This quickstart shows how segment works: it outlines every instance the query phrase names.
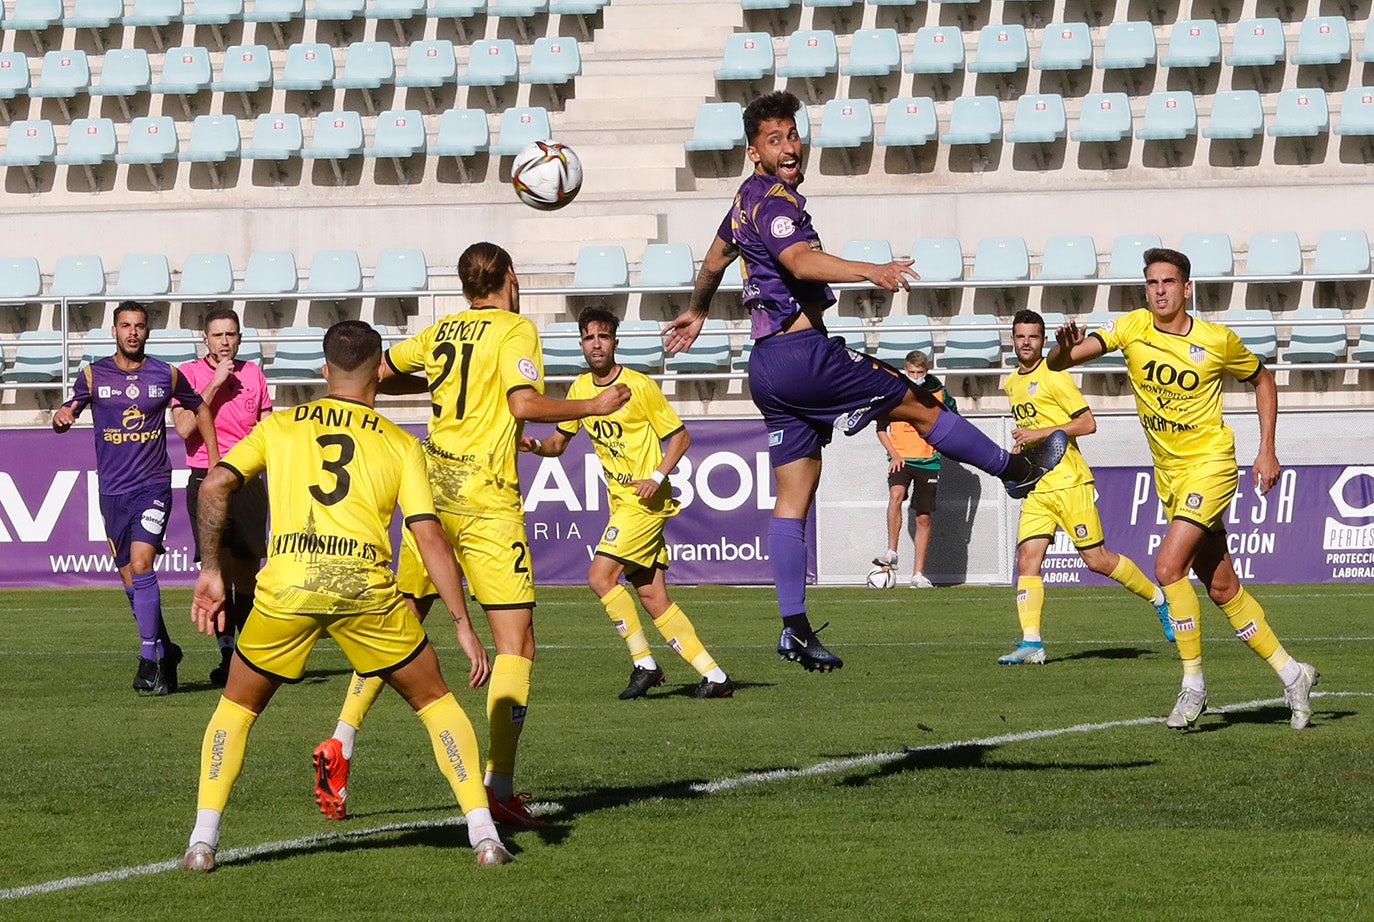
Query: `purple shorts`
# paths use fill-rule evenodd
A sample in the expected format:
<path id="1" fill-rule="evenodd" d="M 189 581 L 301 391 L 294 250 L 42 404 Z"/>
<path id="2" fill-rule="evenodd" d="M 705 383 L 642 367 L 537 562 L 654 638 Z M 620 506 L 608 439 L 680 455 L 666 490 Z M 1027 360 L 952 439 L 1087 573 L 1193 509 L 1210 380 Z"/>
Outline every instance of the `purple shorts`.
<path id="1" fill-rule="evenodd" d="M 846 348 L 841 337 L 827 338 L 820 330 L 810 329 L 770 336 L 755 342 L 749 361 L 749 384 L 754 402 L 763 415 L 768 431 L 768 448 L 773 468 L 814 454 L 831 441 L 836 427 L 848 435 L 861 431 L 878 416 L 900 403 L 910 389 L 910 383 L 898 370 L 867 355 Z"/>
<path id="2" fill-rule="evenodd" d="M 159 554 L 164 551 L 163 541 L 172 507 L 172 489 L 169 483 L 148 486 L 125 494 L 100 494 L 99 501 L 106 532 L 117 567 L 121 568 L 128 565 L 131 559 L 131 544 L 136 541 L 151 544 Z"/>

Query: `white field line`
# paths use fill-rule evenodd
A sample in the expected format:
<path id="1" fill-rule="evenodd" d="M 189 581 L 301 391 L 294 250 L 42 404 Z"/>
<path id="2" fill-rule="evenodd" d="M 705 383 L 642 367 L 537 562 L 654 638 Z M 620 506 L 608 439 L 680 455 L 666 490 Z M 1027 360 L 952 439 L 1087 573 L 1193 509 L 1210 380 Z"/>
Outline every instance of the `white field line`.
<path id="1" fill-rule="evenodd" d="M 923 752 L 949 751 L 969 747 L 1002 745 L 1075 734 L 1162 723 L 1163 717 L 1147 717 L 1087 724 L 942 743 L 819 763 L 803 768 L 758 772 L 690 786 L 694 793 L 709 794 L 791 778 L 819 776 L 890 763 Z M 313 846 L 383 834 L 462 825 L 464 820 L 460 817 L 389 824 L 363 829 L 315 835 L 219 851 L 217 861 L 222 865 L 251 857 L 289 852 Z M 180 858 L 155 863 L 120 868 L 89 875 L 69 877 L 37 884 L 0 890 L 0 900 L 10 900 L 177 870 L 182 866 Z M 1225 713 L 1283 704 L 1283 698 L 1268 698 L 1208 708 L 1208 712 Z M 1374 692 L 1313 692 L 1312 698 L 1374 697 Z M 556 813 L 563 809 L 559 803 L 544 802 L 529 805 L 535 815 Z"/>

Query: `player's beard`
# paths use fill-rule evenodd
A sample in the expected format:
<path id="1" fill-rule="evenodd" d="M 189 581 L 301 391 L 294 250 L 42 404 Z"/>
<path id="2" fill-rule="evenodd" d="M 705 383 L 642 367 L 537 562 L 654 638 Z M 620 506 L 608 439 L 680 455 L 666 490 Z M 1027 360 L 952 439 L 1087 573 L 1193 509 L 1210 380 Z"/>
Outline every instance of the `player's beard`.
<path id="1" fill-rule="evenodd" d="M 126 347 L 123 341 L 117 342 L 117 347 L 122 357 L 131 362 L 141 362 L 146 356 L 146 342 L 139 344 L 136 352 L 130 352 Z"/>

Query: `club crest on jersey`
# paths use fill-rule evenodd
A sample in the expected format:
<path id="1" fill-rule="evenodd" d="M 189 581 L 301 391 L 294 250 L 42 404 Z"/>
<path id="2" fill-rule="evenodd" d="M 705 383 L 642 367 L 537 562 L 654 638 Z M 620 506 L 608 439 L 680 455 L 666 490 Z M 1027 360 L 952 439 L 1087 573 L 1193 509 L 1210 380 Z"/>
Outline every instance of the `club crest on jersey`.
<path id="1" fill-rule="evenodd" d="M 1107 320 L 1098 327 L 1098 330 L 1106 332 L 1112 332 L 1115 328 L 1115 320 Z"/>
<path id="2" fill-rule="evenodd" d="M 510 724 L 513 726 L 522 726 L 525 719 L 528 707 L 527 705 L 512 705 L 510 709 Z"/>
<path id="3" fill-rule="evenodd" d="M 1075 537 L 1081 540 L 1087 538 L 1088 532 L 1086 525 L 1081 523 L 1075 525 L 1074 529 Z"/>
<path id="4" fill-rule="evenodd" d="M 1028 396 L 1033 396 L 1037 393 L 1038 389 L 1038 382 L 1033 381 L 1028 384 L 1027 391 Z"/>
<path id="5" fill-rule="evenodd" d="M 784 430 L 776 430 L 769 433 L 768 438 L 768 447 L 775 447 L 782 444 L 784 435 Z"/>
<path id="6" fill-rule="evenodd" d="M 1185 504 L 1187 508 L 1195 510 L 1200 508 L 1203 500 L 1201 494 L 1195 493 L 1189 493 L 1185 501 Z"/>
<path id="7" fill-rule="evenodd" d="M 521 358 L 517 363 L 517 369 L 522 376 L 533 382 L 539 380 L 539 370 L 531 358 Z"/>
<path id="8" fill-rule="evenodd" d="M 1236 636 L 1243 641 L 1247 641 L 1253 637 L 1258 631 L 1255 621 L 1251 620 L 1235 631 Z"/>
<path id="9" fill-rule="evenodd" d="M 136 383 L 130 382 L 125 389 L 124 393 L 127 398 L 132 400 L 137 399 L 140 395 L 140 389 Z"/>
<path id="10" fill-rule="evenodd" d="M 618 537 L 619 532 L 617 526 L 609 526 L 604 534 L 604 540 L 608 542 L 614 542 Z"/>
<path id="11" fill-rule="evenodd" d="M 772 222 L 770 226 L 770 233 L 776 238 L 784 238 L 792 236 L 795 231 L 795 225 L 792 219 L 786 216 L 778 216 Z"/>
<path id="12" fill-rule="evenodd" d="M 1190 360 L 1195 363 L 1200 363 L 1206 358 L 1206 351 L 1203 347 L 1196 345 L 1190 345 L 1189 352 Z"/>

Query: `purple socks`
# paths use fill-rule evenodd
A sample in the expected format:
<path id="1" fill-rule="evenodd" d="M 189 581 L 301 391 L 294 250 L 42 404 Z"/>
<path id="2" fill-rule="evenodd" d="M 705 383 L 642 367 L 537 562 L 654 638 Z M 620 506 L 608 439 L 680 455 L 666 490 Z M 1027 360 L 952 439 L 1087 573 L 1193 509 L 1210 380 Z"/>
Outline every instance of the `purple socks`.
<path id="1" fill-rule="evenodd" d="M 805 614 L 805 586 L 807 557 L 804 531 L 805 519 L 781 518 L 770 518 L 768 533 L 768 550 L 781 617 Z"/>
<path id="2" fill-rule="evenodd" d="M 145 659 L 156 660 L 162 657 L 161 643 L 166 637 L 166 630 L 162 619 L 158 579 L 155 570 L 135 575 L 132 579 L 133 585 L 132 590 L 127 590 L 131 595 L 131 602 L 140 637 L 141 647 L 140 656 Z"/>
<path id="3" fill-rule="evenodd" d="M 996 477 L 1002 476 L 1014 456 L 994 443 L 960 414 L 943 409 L 938 415 L 929 432 L 924 437 L 929 444 L 955 460 L 970 464 Z"/>

